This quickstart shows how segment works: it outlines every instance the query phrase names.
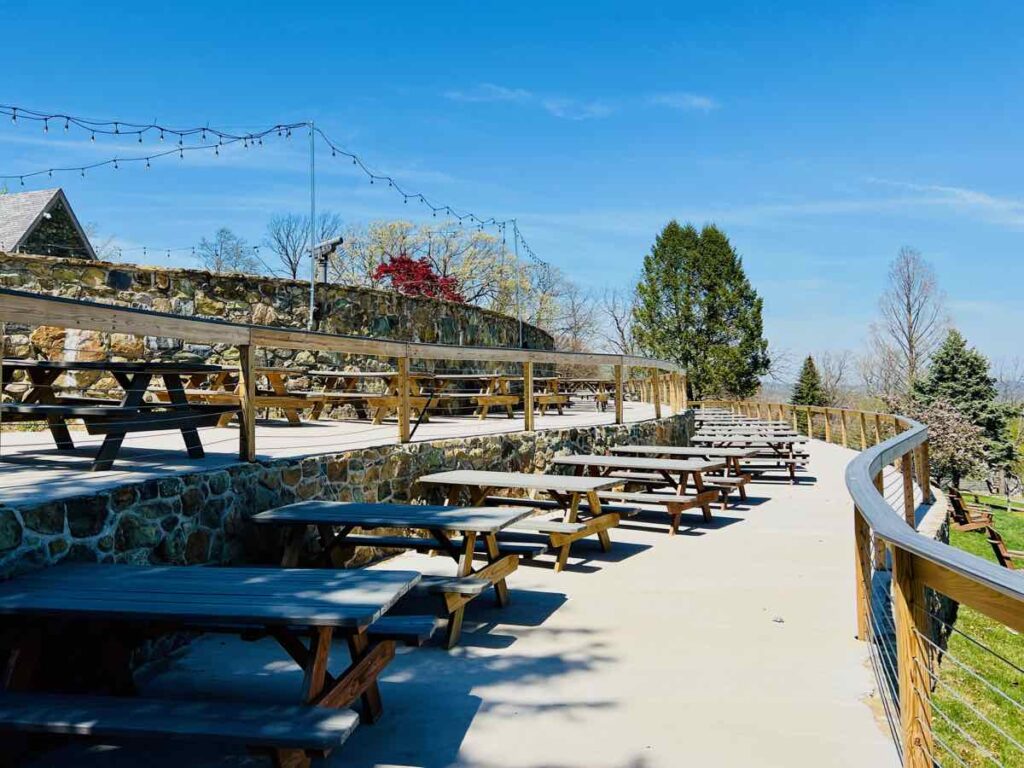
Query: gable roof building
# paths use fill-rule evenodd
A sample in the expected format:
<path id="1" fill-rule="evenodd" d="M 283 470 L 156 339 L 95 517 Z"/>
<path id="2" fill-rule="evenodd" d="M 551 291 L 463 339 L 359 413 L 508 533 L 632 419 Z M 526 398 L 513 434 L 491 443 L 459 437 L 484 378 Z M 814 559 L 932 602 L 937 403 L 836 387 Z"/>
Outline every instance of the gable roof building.
<path id="1" fill-rule="evenodd" d="M 75 258 L 96 259 L 96 254 L 61 188 L 27 192 L 0 194 L 0 252 L 18 252 Z"/>

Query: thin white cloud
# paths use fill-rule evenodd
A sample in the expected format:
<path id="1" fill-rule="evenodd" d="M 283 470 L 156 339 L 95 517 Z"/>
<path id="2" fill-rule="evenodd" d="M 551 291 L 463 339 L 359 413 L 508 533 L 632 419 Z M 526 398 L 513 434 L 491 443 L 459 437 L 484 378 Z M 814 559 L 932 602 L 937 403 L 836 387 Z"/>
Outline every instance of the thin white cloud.
<path id="1" fill-rule="evenodd" d="M 577 121 L 608 117 L 612 112 L 612 108 L 603 102 L 595 101 L 584 102 L 572 99 L 562 98 L 547 98 L 542 101 L 542 105 L 545 110 L 556 117 Z"/>
<path id="2" fill-rule="evenodd" d="M 543 109 L 552 116 L 562 119 L 577 121 L 608 117 L 613 111 L 612 107 L 603 102 L 595 100 L 590 101 L 560 96 L 542 96 L 521 88 L 513 88 L 492 83 L 483 83 L 468 89 L 446 91 L 443 95 L 448 100 L 466 103 L 508 103 Z"/>
<path id="3" fill-rule="evenodd" d="M 699 112 L 708 113 L 721 107 L 719 102 L 709 96 L 688 92 L 669 92 L 650 95 L 648 103 L 657 106 L 661 106 L 680 111 Z"/>
<path id="4" fill-rule="evenodd" d="M 452 90 L 445 92 L 444 97 L 450 100 L 471 103 L 500 102 L 527 102 L 533 99 L 533 94 L 522 88 L 511 88 L 491 83 L 481 83 L 473 88 L 466 90 Z"/>
<path id="5" fill-rule="evenodd" d="M 942 205 L 964 215 L 976 216 L 990 222 L 1015 228 L 1024 227 L 1024 200 L 997 196 L 981 191 L 955 186 L 906 182 L 872 177 L 867 180 L 871 183 L 896 188 L 924 195 L 932 205 Z"/>

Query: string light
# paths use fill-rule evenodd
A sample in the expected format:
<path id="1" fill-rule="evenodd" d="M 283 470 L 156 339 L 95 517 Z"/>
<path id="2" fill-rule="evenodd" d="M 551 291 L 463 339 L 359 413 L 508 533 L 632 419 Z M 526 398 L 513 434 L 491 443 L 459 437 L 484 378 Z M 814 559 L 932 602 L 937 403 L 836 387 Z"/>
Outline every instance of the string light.
<path id="1" fill-rule="evenodd" d="M 178 137 L 177 148 L 167 151 L 134 158 L 117 158 L 80 167 L 54 168 L 26 174 L 0 175 L 0 180 L 18 178 L 20 183 L 44 173 L 51 177 L 54 172 L 66 172 L 78 170 L 84 179 L 86 170 L 120 162 L 143 162 L 148 169 L 151 161 L 175 152 L 183 160 L 185 152 L 209 149 L 209 145 L 185 146 L 185 137 L 195 136 L 205 143 L 210 135 L 217 138 L 217 144 L 211 147 L 219 158 L 219 147 L 241 142 L 246 149 L 251 145 L 262 145 L 264 136 L 274 134 L 290 139 L 293 129 L 310 126 L 304 122 L 282 123 L 260 132 L 244 134 L 236 134 L 203 125 L 191 128 L 178 128 L 156 123 L 133 123 L 120 120 L 114 121 L 93 120 L 62 113 L 46 113 L 15 106 L 0 104 L 0 114 L 10 115 L 12 123 L 17 126 L 19 119 L 40 121 L 47 133 L 49 120 L 63 120 L 65 133 L 73 126 L 89 132 L 91 141 L 95 142 L 97 135 L 136 135 L 140 144 L 145 132 L 156 131 L 161 142 L 167 133 Z M 411 197 L 429 208 L 434 219 L 441 212 L 457 219 L 460 227 L 465 219 L 482 231 L 487 226 L 503 228 L 511 223 L 514 236 L 523 252 L 533 261 L 546 267 L 547 263 L 539 259 L 523 237 L 515 219 L 499 220 L 495 217 L 483 218 L 471 212 L 458 211 L 450 206 L 433 202 L 424 195 L 404 188 L 391 176 L 373 172 L 359 156 L 342 148 L 321 129 L 316 126 L 315 135 L 330 148 L 332 157 L 348 159 L 368 177 L 371 184 L 379 180 L 388 182 L 388 188 L 401 195 L 406 205 Z"/>

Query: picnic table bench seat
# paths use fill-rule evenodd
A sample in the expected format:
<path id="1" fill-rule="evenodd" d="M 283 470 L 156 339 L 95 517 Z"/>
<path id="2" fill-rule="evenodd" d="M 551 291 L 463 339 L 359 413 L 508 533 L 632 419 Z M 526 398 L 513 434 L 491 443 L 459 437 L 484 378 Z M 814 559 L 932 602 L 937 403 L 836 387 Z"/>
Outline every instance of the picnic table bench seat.
<path id="1" fill-rule="evenodd" d="M 670 535 L 676 535 L 683 511 L 700 508 L 705 521 L 710 522 L 712 518 L 711 505 L 720 492 L 716 489 L 710 489 L 692 495 L 688 494 L 623 491 L 599 491 L 598 496 L 603 499 L 661 506 L 670 517 Z"/>
<path id="2" fill-rule="evenodd" d="M 370 638 L 376 641 L 382 641 L 389 640 L 399 642 L 408 647 L 419 647 L 426 644 L 438 630 L 439 624 L 437 618 L 431 615 L 385 615 L 372 624 L 367 631 Z M 417 585 L 411 592 L 415 593 L 421 585 Z M 425 581 L 431 577 L 422 577 Z M 490 586 L 484 582 L 484 587 Z"/>
<path id="3" fill-rule="evenodd" d="M 326 707 L 248 704 L 234 702 L 192 701 L 147 698 L 27 692 L 0 693 L 0 730 L 34 733 L 88 736 L 102 739 L 167 738 L 237 744 L 255 750 L 293 749 L 320 756 L 343 744 L 359 724 L 359 715 L 353 710 Z"/>
<path id="4" fill-rule="evenodd" d="M 538 509 L 549 510 L 561 509 L 560 504 L 554 500 L 504 497 L 500 496 L 489 496 L 484 498 L 484 503 L 489 505 L 514 506 L 524 506 Z M 624 505 L 613 505 L 601 504 L 601 513 L 611 513 L 626 517 L 634 516 L 639 512 L 636 507 Z M 528 518 L 513 525 L 512 528 L 518 528 L 527 525 L 538 525 L 537 521 L 546 518 Z M 590 512 L 590 507 L 588 501 L 580 501 L 579 510 L 585 512 Z"/>
<path id="5" fill-rule="evenodd" d="M 433 551 L 439 548 L 438 542 L 424 537 L 362 534 L 350 534 L 345 538 L 345 543 L 360 546 L 377 547 L 387 549 L 408 549 L 418 551 Z M 523 547 L 516 544 L 502 542 L 499 535 L 499 552 L 502 556 L 511 555 L 526 558 L 530 558 L 542 553 L 543 549 L 532 547 Z M 475 546 L 476 553 L 486 553 L 486 543 L 482 541 L 476 541 Z M 464 543 L 461 538 L 451 538 L 451 544 L 455 547 L 462 547 Z"/>

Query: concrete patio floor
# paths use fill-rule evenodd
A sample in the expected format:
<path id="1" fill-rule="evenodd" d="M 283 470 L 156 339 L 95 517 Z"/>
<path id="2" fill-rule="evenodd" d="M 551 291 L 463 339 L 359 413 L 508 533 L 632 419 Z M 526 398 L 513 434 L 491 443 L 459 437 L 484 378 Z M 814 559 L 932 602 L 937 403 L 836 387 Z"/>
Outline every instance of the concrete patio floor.
<path id="1" fill-rule="evenodd" d="M 324 764 L 349 768 L 395 766 L 505 768 L 641 768 L 693 766 L 896 766 L 895 751 L 871 704 L 873 682 L 865 646 L 854 639 L 852 513 L 842 473 L 853 452 L 812 441 L 810 470 L 796 487 L 783 482 L 754 484 L 749 504 L 717 514 L 714 525 L 703 525 L 695 515 L 674 539 L 662 525 L 633 521 L 613 531 L 614 551 L 604 555 L 595 545 L 581 546 L 566 573 L 554 574 L 549 564 L 522 567 L 510 577 L 513 604 L 501 611 L 486 597 L 469 607 L 462 646 L 450 653 L 437 647 L 402 649 L 381 680 L 386 713 L 378 724 L 362 727 Z M 274 644 L 207 635 L 146 677 L 144 692 L 150 695 L 232 697 L 296 702 L 301 676 Z M 105 748 L 75 744 L 36 760 L 32 766 L 190 766 L 196 768 L 270 764 L 240 753 L 168 742 Z M 407 554 L 392 560 L 396 568 L 451 569 L 444 559 Z M 336 667 L 345 663 L 345 650 L 338 646 Z"/>

